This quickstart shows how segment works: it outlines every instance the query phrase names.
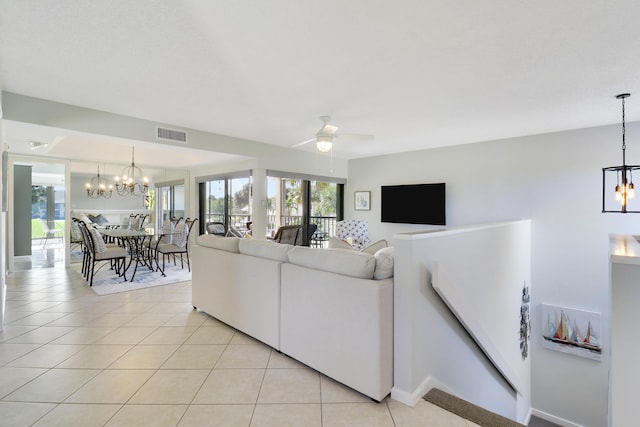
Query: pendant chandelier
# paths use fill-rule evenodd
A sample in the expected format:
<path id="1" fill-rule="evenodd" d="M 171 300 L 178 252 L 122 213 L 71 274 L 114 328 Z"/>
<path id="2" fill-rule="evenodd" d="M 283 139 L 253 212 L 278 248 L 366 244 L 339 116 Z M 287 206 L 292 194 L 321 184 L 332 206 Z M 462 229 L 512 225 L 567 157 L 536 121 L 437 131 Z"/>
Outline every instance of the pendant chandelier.
<path id="1" fill-rule="evenodd" d="M 615 96 L 622 101 L 622 166 L 606 167 L 602 169 L 603 173 L 603 183 L 602 192 L 603 196 L 602 205 L 602 212 L 605 213 L 615 212 L 620 213 L 640 213 L 640 211 L 630 205 L 635 198 L 635 192 L 633 180 L 633 172 L 640 173 L 640 165 L 626 165 L 626 137 L 625 114 L 625 99 L 630 96 L 629 92 Z"/>
<path id="2" fill-rule="evenodd" d="M 124 195 L 143 196 L 146 194 L 149 188 L 149 181 L 147 177 L 145 177 L 141 169 L 135 165 L 134 154 L 135 147 L 132 147 L 132 156 L 131 165 L 123 169 L 121 178 L 117 176 L 115 178 L 115 187 L 118 194 L 124 196 Z"/>
<path id="3" fill-rule="evenodd" d="M 113 191 L 113 185 L 107 185 L 107 181 L 101 177 L 98 164 L 97 175 L 91 179 L 91 181 L 86 184 L 86 188 L 87 196 L 91 198 L 111 198 Z"/>

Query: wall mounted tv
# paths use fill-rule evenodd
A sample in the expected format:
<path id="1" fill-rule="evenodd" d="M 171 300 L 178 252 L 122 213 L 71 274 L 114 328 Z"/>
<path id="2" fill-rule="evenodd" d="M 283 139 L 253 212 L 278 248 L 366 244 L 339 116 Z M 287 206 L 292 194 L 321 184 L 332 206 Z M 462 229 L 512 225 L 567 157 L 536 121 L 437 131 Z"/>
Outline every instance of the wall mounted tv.
<path id="1" fill-rule="evenodd" d="M 432 184 L 424 184 L 381 186 L 381 222 L 440 225 L 446 225 L 445 206 L 445 183 L 434 183 Z"/>

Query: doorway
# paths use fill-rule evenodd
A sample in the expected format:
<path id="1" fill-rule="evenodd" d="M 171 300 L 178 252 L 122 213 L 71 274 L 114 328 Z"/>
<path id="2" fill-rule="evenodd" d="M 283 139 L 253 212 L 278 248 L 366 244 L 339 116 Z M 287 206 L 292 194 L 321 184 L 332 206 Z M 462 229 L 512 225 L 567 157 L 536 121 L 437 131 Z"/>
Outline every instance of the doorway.
<path id="1" fill-rule="evenodd" d="M 9 271 L 19 271 L 37 268 L 49 268 L 61 263 L 68 263 L 68 244 L 66 236 L 68 210 L 67 178 L 66 164 L 49 162 L 40 159 L 14 158 L 10 163 L 10 173 L 11 181 L 9 185 L 10 198 L 9 211 L 11 226 L 8 235 Z"/>

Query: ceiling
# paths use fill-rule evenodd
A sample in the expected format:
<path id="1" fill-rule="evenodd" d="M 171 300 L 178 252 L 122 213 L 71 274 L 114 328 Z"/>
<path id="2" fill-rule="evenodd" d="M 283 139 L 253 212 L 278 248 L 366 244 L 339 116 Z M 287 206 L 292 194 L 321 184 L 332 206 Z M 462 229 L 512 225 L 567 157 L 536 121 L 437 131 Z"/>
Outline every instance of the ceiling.
<path id="1" fill-rule="evenodd" d="M 640 2 L 633 0 L 541 0 L 533 2 L 506 0 L 403 0 L 396 2 L 377 0 L 273 0 L 260 2 L 245 0 L 181 1 L 131 0 L 0 0 L 0 83 L 5 91 L 174 125 L 288 147 L 314 136 L 322 124 L 318 116 L 330 115 L 339 132 L 373 134 L 375 140 L 336 140 L 334 155 L 346 159 L 617 123 L 621 120 L 617 93 L 630 92 L 638 97 L 627 99 L 627 121 L 640 120 Z M 23 143 L 31 139 L 27 128 L 13 134 L 11 128 L 5 129 L 6 142 Z M 314 150 L 309 143 L 302 150 Z"/>

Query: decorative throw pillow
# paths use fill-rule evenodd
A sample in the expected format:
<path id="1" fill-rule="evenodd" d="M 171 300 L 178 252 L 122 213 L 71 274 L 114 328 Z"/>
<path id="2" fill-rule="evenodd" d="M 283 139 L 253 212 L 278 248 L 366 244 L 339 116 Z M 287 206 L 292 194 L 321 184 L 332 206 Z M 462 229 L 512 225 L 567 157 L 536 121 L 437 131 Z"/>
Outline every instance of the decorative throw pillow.
<path id="1" fill-rule="evenodd" d="M 331 237 L 328 242 L 328 248 L 350 249 L 353 249 L 353 246 L 348 242 L 344 240 L 333 237 Z"/>
<path id="2" fill-rule="evenodd" d="M 388 244 L 386 240 L 380 240 L 360 250 L 363 252 L 373 255 L 379 250 L 388 246 Z"/>
<path id="3" fill-rule="evenodd" d="M 394 276 L 394 247 L 386 247 L 379 250 L 374 254 L 375 262 L 375 268 L 373 277 L 375 280 L 379 280 L 389 278 Z"/>
<path id="4" fill-rule="evenodd" d="M 94 227 L 92 227 L 89 229 L 92 235 L 95 248 L 96 253 L 102 253 L 106 251 L 107 249 L 106 245 L 102 236 Z"/>
<path id="5" fill-rule="evenodd" d="M 133 218 L 132 217 L 129 223 L 129 228 L 134 230 L 138 230 L 140 226 L 140 218 L 137 216 Z"/>
<path id="6" fill-rule="evenodd" d="M 162 233 L 163 235 L 161 239 L 160 243 L 165 244 L 171 244 L 173 240 L 173 235 L 175 227 L 173 222 L 169 221 L 165 221 L 162 226 Z"/>
<path id="7" fill-rule="evenodd" d="M 91 215 L 90 218 L 94 224 L 103 225 L 109 223 L 109 221 L 102 215 L 104 214 L 99 214 L 97 215 L 92 217 Z"/>
<path id="8" fill-rule="evenodd" d="M 73 241 L 77 242 L 82 240 L 82 234 L 80 229 L 79 226 L 75 220 L 71 220 L 71 235 L 72 241 Z"/>
<path id="9" fill-rule="evenodd" d="M 185 248 L 189 229 L 185 221 L 178 223 L 174 230 L 172 243 L 176 246 L 180 248 Z"/>

